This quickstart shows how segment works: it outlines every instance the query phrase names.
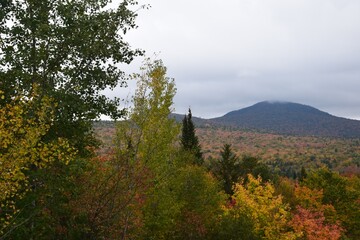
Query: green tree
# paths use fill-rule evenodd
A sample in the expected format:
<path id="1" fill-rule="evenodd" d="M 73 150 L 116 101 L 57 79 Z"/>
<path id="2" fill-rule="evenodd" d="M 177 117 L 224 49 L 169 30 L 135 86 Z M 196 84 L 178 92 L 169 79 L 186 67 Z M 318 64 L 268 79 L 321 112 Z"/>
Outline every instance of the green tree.
<path id="1" fill-rule="evenodd" d="M 218 183 L 215 178 L 208 173 L 203 167 L 191 164 L 177 168 L 175 168 L 162 187 L 157 189 L 156 194 L 155 193 L 146 206 L 145 217 L 145 225 L 146 233 L 143 239 L 208 239 L 213 233 L 218 220 L 218 217 L 221 213 L 221 205 L 225 200 L 225 194 L 221 193 L 219 187 Z"/>
<path id="2" fill-rule="evenodd" d="M 169 238 L 174 236 L 178 239 L 205 239 L 212 234 L 213 229 L 217 223 L 218 217 L 221 213 L 221 205 L 225 200 L 225 195 L 220 190 L 217 180 L 202 167 L 200 166 L 188 165 L 180 169 L 174 177 L 172 183 L 171 188 L 175 197 L 178 206 L 180 206 L 180 212 L 176 219 L 173 231 L 175 235 L 167 237 Z"/>
<path id="3" fill-rule="evenodd" d="M 245 183 L 247 180 L 248 174 L 250 174 L 254 176 L 261 176 L 261 177 L 263 181 L 267 181 L 273 178 L 273 176 L 270 171 L 269 167 L 263 163 L 259 162 L 259 159 L 255 157 L 251 156 L 246 156 L 246 155 L 242 157 L 240 164 L 240 168 L 241 176 L 245 179 Z"/>
<path id="4" fill-rule="evenodd" d="M 198 137 L 196 135 L 195 130 L 195 126 L 192 120 L 192 115 L 190 107 L 187 116 L 186 114 L 182 122 L 182 131 L 181 140 L 182 148 L 186 151 L 192 153 L 195 157 L 194 163 L 200 165 L 202 165 L 204 161 L 202 156 L 201 147 L 199 143 Z"/>
<path id="5" fill-rule="evenodd" d="M 246 215 L 242 214 L 238 214 L 237 212 L 230 209 L 228 209 L 232 207 L 226 207 L 224 213 L 222 214 L 217 226 L 216 225 L 214 236 L 212 239 L 221 239 L 244 240 L 256 240 L 261 239 L 260 234 L 255 231 L 254 223 L 250 217 Z"/>
<path id="6" fill-rule="evenodd" d="M 230 144 L 225 144 L 220 152 L 221 157 L 219 161 L 218 161 L 214 159 L 211 163 L 211 169 L 212 171 L 218 179 L 222 182 L 224 191 L 228 194 L 231 195 L 233 194 L 233 186 L 239 179 L 241 173 L 240 170 L 240 164 L 239 159 L 236 155 L 232 150 Z"/>
<path id="7" fill-rule="evenodd" d="M 1 1 L 0 14 L 0 88 L 5 94 L 1 104 L 9 103 L 20 91 L 30 96 L 34 90 L 34 83 L 37 87 L 41 98 L 46 95 L 50 97 L 57 103 L 53 123 L 44 139 L 54 139 L 61 137 L 68 138 L 81 154 L 87 153 L 86 147 L 95 143 L 91 129 L 92 125 L 91 121 L 98 118 L 102 114 L 109 115 L 115 118 L 121 117 L 123 112 L 119 108 L 119 99 L 109 99 L 103 93 L 103 89 L 112 88 L 124 84 L 124 73 L 118 69 L 117 65 L 121 63 L 130 63 L 135 56 L 142 53 L 138 50 L 132 50 L 123 37 L 127 31 L 136 27 L 135 22 L 136 13 L 130 8 L 138 3 L 132 0 L 125 0 L 120 2 L 112 8 L 106 6 L 112 1 L 108 0 L 95 1 L 91 0 L 69 1 L 51 0 L 9 0 Z"/>
<path id="8" fill-rule="evenodd" d="M 144 162 L 153 172 L 159 176 L 167 173 L 167 169 L 173 165 L 175 156 L 174 152 L 177 147 L 178 136 L 180 132 L 180 126 L 176 123 L 174 119 L 169 118 L 170 113 L 173 112 L 173 98 L 176 92 L 176 89 L 174 80 L 166 76 L 167 69 L 160 60 L 152 62 L 147 60 L 142 69 L 142 73 L 133 76 L 137 81 L 137 89 L 133 100 L 134 106 L 129 115 L 129 121 L 121 122 L 118 126 L 119 145 L 121 143 L 122 148 L 131 146 L 135 154 L 134 158 Z M 124 135 L 123 140 L 119 136 Z M 121 127 L 125 124 L 125 128 Z"/>

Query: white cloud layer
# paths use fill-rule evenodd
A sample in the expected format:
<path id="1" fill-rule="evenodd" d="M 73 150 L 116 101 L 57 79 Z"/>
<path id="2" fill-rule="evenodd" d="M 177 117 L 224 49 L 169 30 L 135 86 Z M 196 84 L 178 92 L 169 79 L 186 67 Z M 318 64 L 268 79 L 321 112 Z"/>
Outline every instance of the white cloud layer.
<path id="1" fill-rule="evenodd" d="M 168 68 L 168 75 L 175 78 L 178 90 L 175 100 L 176 112 L 186 113 L 188 106 L 192 108 L 194 115 L 207 118 L 221 116 L 229 111 L 245 107 L 263 100 L 277 100 L 297 102 L 310 105 L 338 116 L 360 119 L 360 0 L 354 0 L 212 0 L 184 0 L 180 1 L 166 0 L 154 0 L 140 3 L 150 3 L 152 7 L 148 10 L 140 10 L 138 20 L 139 29 L 127 33 L 126 38 L 132 46 L 144 49 L 149 56 L 156 52 Z"/>

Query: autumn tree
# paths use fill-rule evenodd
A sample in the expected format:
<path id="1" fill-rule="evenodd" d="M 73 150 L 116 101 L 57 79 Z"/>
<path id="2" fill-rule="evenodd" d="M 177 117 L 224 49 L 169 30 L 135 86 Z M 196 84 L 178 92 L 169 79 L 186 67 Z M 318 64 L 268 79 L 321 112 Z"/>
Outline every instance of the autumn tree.
<path id="1" fill-rule="evenodd" d="M 105 237 L 112 239 L 130 239 L 139 238 L 143 225 L 141 208 L 143 204 L 146 187 L 147 173 L 139 163 L 132 163 L 128 160 L 128 156 L 113 152 L 109 152 L 107 156 L 96 157 L 87 161 L 87 168 L 84 174 L 80 175 L 77 182 L 80 186 L 78 190 L 78 196 L 70 200 L 69 207 L 72 220 L 67 223 L 63 237 L 69 239 L 96 239 Z"/>
<path id="2" fill-rule="evenodd" d="M 44 169 L 49 168 L 57 162 L 67 164 L 73 159 L 76 152 L 69 144 L 67 140 L 61 138 L 55 139 L 49 142 L 44 142 L 43 138 L 49 130 L 53 121 L 54 103 L 48 98 L 43 98 L 40 103 L 36 102 L 36 95 L 30 98 L 22 96 L 14 98 L 13 100 L 0 108 L 0 204 L 0 235 L 7 236 L 17 228 L 30 220 L 30 216 L 24 219 L 20 217 L 24 209 L 19 209 L 16 203 L 35 188 L 34 183 L 28 176 L 27 172 L 33 168 Z M 0 98 L 4 99 L 4 93 L 0 91 Z"/>
<path id="3" fill-rule="evenodd" d="M 166 76 L 166 68 L 160 60 L 152 62 L 147 58 L 140 72 L 132 76 L 137 82 L 137 88 L 133 100 L 133 107 L 129 111 L 126 120 L 118 122 L 116 128 L 115 145 L 113 153 L 100 161 L 95 160 L 97 167 L 87 173 L 87 177 L 83 178 L 84 191 L 78 200 L 72 202 L 72 208 L 77 219 L 76 230 L 78 238 L 96 238 L 131 239 L 135 238 L 141 239 L 149 228 L 149 222 L 155 225 L 163 221 L 154 217 L 151 210 L 163 203 L 167 203 L 166 210 L 162 211 L 158 208 L 156 214 L 168 219 L 165 212 L 169 212 L 172 199 L 167 197 L 168 182 L 175 168 L 175 164 L 177 144 L 180 127 L 169 115 L 173 109 L 173 99 L 176 90 L 174 80 Z"/>
<path id="4" fill-rule="evenodd" d="M 24 100 L 32 99 L 34 108 L 26 114 L 21 116 L 22 121 L 37 130 L 37 135 L 28 137 L 40 142 L 41 146 L 47 146 L 46 151 L 52 152 L 49 146 L 60 139 L 77 150 L 76 164 L 69 167 L 62 161 L 57 161 L 44 169 L 39 163 L 21 169 L 31 188 L 23 197 L 14 199 L 17 206 L 27 207 L 25 212 L 22 207 L 21 216 L 15 217 L 19 221 L 27 221 L 27 225 L 17 236 L 48 238 L 58 238 L 53 235 L 46 235 L 45 231 L 54 232 L 54 228 L 49 229 L 50 220 L 61 222 L 61 227 L 68 223 L 59 206 L 65 207 L 70 191 L 64 191 L 75 187 L 76 176 L 68 176 L 76 169 L 82 172 L 81 168 L 83 157 L 88 157 L 97 143 L 92 132 L 92 121 L 98 119 L 101 113 L 118 119 L 124 113 L 119 107 L 119 99 L 110 99 L 105 96 L 103 90 L 125 84 L 125 73 L 118 68 L 119 64 L 131 62 L 134 57 L 142 53 L 138 50 L 133 50 L 123 38 L 126 32 L 136 27 L 134 22 L 136 17 L 136 1 L 126 0 L 110 5 L 111 0 L 93 1 L 89 0 L 71 1 L 26 0 L 22 1 L 9 0 L 0 2 L 0 86 L 3 96 L 0 100 L 0 107 L 6 107 L 21 95 Z M 31 123 L 43 119 L 37 113 L 46 99 L 51 100 L 52 104 L 49 122 L 40 122 L 36 125 Z M 33 163 L 51 162 L 52 158 L 43 154 L 34 155 Z M 14 128 L 21 132 L 17 135 L 21 144 L 24 128 Z M 25 157 L 14 160 L 27 161 Z M 57 210 L 59 219 L 53 215 Z M 35 144 L 33 151 L 40 147 Z M 50 178 L 51 174 L 57 178 Z M 66 192 L 66 197 L 62 196 Z"/>
<path id="5" fill-rule="evenodd" d="M 152 62 L 146 60 L 141 73 L 133 76 L 137 81 L 137 87 L 133 101 L 134 106 L 129 115 L 129 121 L 119 123 L 117 130 L 118 138 L 118 146 L 124 149 L 124 147 L 134 150 L 134 160 L 141 161 L 145 163 L 149 169 L 159 176 L 167 173 L 167 169 L 172 166 L 175 157 L 174 153 L 177 146 L 178 137 L 180 130 L 180 126 L 174 120 L 168 117 L 173 110 L 173 100 L 176 90 L 174 79 L 170 78 L 166 75 L 167 69 L 160 60 Z M 123 134 L 123 139 L 120 138 Z"/>
<path id="6" fill-rule="evenodd" d="M 182 148 L 186 151 L 192 153 L 195 157 L 194 163 L 200 165 L 204 162 L 201 150 L 201 146 L 200 146 L 198 138 L 195 131 L 195 126 L 192 120 L 192 113 L 190 108 L 189 107 L 188 113 L 184 118 L 182 122 L 182 131 L 181 140 Z"/>
<path id="7" fill-rule="evenodd" d="M 255 178 L 251 175 L 248 175 L 248 182 L 244 185 L 240 184 L 236 184 L 233 197 L 234 205 L 228 208 L 227 212 L 235 217 L 244 216 L 252 222 L 255 233 L 262 238 L 267 239 L 295 239 L 295 234 L 288 230 L 287 226 L 290 219 L 290 210 L 287 204 L 283 202 L 281 195 L 275 195 L 275 189 L 271 183 L 263 183 L 260 177 Z"/>
<path id="8" fill-rule="evenodd" d="M 144 225 L 143 229 L 147 230 L 147 216 L 151 215 L 151 211 L 148 207 L 153 207 L 152 203 L 158 203 L 157 196 L 162 196 L 164 189 L 166 189 L 168 178 L 172 175 L 175 164 L 177 144 L 178 136 L 180 132 L 180 127 L 174 120 L 168 117 L 173 110 L 173 100 L 176 90 L 174 79 L 167 77 L 167 69 L 159 59 L 153 62 L 147 59 L 141 69 L 141 73 L 132 75 L 134 79 L 137 80 L 137 87 L 133 101 L 134 106 L 129 115 L 129 120 L 118 124 L 116 141 L 117 145 L 117 151 L 121 151 L 123 155 L 128 156 L 127 161 L 131 164 L 142 166 L 137 170 L 144 177 L 149 176 L 142 181 L 145 181 L 146 191 L 143 191 L 147 200 L 141 210 L 144 215 Z"/>
<path id="9" fill-rule="evenodd" d="M 298 235 L 299 239 L 318 240 L 326 240 L 330 239 L 333 240 L 337 240 L 341 238 L 343 230 L 339 225 L 340 224 L 327 223 L 323 212 L 313 211 L 297 206 L 296 213 L 291 220 L 290 224 Z"/>
<path id="10" fill-rule="evenodd" d="M 20 91 L 29 97 L 34 91 L 34 83 L 38 88 L 39 98 L 46 96 L 50 97 L 57 104 L 54 113 L 53 123 L 43 139 L 56 139 L 60 137 L 68 139 L 78 149 L 80 154 L 87 154 L 86 146 L 96 144 L 91 129 L 92 125 L 91 120 L 98 119 L 101 114 L 109 115 L 116 119 L 124 113 L 119 108 L 119 99 L 110 99 L 104 95 L 103 90 L 108 88 L 112 89 L 119 85 L 124 85 L 124 73 L 117 67 L 121 63 L 130 63 L 134 57 L 140 54 L 140 50 L 133 50 L 123 37 L 126 32 L 136 27 L 134 22 L 137 15 L 133 8 L 137 3 L 132 0 L 120 1 L 112 7 L 107 6 L 113 1 L 108 0 L 96 1 L 88 0 L 72 1 L 26 0 L 22 1 L 10 0 L 1 2 L 0 11 L 0 89 L 5 93 L 0 105 L 8 104 Z"/>
<path id="11" fill-rule="evenodd" d="M 151 62 L 147 59 L 140 73 L 133 76 L 138 82 L 133 102 L 134 108 L 130 109 L 128 121 L 119 122 L 117 126 L 116 144 L 114 165 L 115 169 L 120 169 L 124 166 L 130 166 L 129 170 L 120 174 L 119 178 L 126 179 L 127 187 L 118 198 L 120 199 L 127 195 L 130 200 L 118 213 L 127 211 L 129 216 L 139 216 L 135 224 L 129 221 L 128 228 L 128 236 L 134 237 L 134 231 L 139 239 L 166 239 L 170 238 L 189 239 L 196 239 L 209 235 L 219 213 L 223 195 L 219 194 L 218 183 L 204 168 L 193 164 L 187 164 L 191 161 L 183 160 L 190 156 L 180 149 L 179 142 L 180 126 L 169 116 L 173 109 L 173 99 L 176 90 L 174 80 L 166 76 L 166 68 L 161 61 Z M 118 222 L 118 229 L 125 229 L 126 224 Z M 143 201 L 140 204 L 135 200 L 139 198 Z"/>
<path id="12" fill-rule="evenodd" d="M 355 178 L 353 182 L 349 179 L 340 175 L 337 173 L 326 168 L 323 168 L 316 171 L 309 172 L 306 179 L 301 183 L 312 190 L 317 190 L 322 192 L 322 203 L 328 205 L 332 205 L 335 209 L 340 221 L 345 230 L 347 236 L 356 239 L 360 237 L 360 232 L 358 227 L 360 223 L 360 207 L 359 203 L 360 195 L 360 187 L 359 180 Z"/>

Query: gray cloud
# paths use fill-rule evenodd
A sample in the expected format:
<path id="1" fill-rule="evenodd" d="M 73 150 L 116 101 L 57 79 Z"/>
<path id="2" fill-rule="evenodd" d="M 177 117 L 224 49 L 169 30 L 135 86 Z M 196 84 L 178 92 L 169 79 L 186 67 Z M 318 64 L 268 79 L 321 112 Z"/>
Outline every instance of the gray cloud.
<path id="1" fill-rule="evenodd" d="M 176 111 L 184 114 L 190 105 L 195 115 L 205 117 L 214 117 L 222 115 L 231 110 L 242 108 L 263 100 L 277 100 L 298 102 L 314 106 L 338 116 L 360 119 L 360 43 L 360 0 L 304 0 L 300 1 L 278 0 L 197 0 L 169 1 L 151 0 L 151 10 L 140 11 L 138 21 L 139 28 L 126 35 L 126 39 L 134 46 L 145 49 L 148 55 L 156 52 L 168 68 L 168 75 L 175 78 L 178 90 L 175 100 Z M 137 71 L 138 67 L 136 62 L 130 70 Z"/>

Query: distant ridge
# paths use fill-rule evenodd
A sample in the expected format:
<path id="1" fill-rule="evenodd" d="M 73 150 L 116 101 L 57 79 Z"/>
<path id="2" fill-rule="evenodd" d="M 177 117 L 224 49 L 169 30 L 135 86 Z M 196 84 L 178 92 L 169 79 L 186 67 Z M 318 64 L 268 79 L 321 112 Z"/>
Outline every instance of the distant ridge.
<path id="1" fill-rule="evenodd" d="M 319 110 L 313 107 L 297 103 L 274 101 L 263 101 L 249 107 L 230 112 L 221 117 L 209 119 L 204 119 L 194 118 L 194 123 L 202 126 L 205 124 L 219 126 L 229 126 L 244 129 L 249 129 L 275 133 L 280 134 L 304 136 L 336 137 L 345 138 L 360 138 L 360 121 L 337 117 L 325 112 Z"/>

